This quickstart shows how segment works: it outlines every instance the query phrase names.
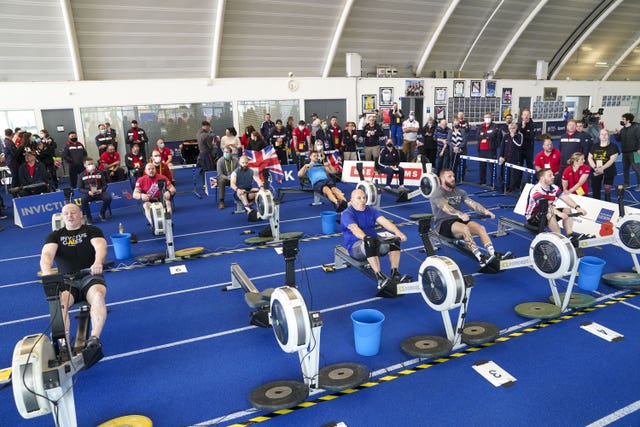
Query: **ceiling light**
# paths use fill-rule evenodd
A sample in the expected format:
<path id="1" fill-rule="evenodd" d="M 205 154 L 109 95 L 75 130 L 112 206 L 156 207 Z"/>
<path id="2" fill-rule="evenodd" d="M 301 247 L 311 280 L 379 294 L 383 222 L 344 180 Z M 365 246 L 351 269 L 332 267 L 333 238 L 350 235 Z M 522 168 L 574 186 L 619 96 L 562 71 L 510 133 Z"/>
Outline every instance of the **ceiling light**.
<path id="1" fill-rule="evenodd" d="M 582 45 L 580 49 L 584 51 L 592 51 L 593 49 L 591 45 Z"/>
<path id="2" fill-rule="evenodd" d="M 594 64 L 596 68 L 597 67 L 608 67 L 608 63 L 603 61 L 599 61 Z"/>

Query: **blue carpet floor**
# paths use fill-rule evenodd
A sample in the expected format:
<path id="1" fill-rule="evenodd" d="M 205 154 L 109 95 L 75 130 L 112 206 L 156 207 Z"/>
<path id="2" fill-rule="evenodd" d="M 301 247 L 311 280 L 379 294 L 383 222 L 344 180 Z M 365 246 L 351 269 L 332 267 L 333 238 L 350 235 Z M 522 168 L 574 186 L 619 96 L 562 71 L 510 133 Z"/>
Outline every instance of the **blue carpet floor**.
<path id="1" fill-rule="evenodd" d="M 355 362 L 367 366 L 373 374 L 371 384 L 350 392 L 312 394 L 306 407 L 278 414 L 252 410 L 247 398 L 251 390 L 267 381 L 303 379 L 297 355 L 282 353 L 271 330 L 249 326 L 249 310 L 240 291 L 222 291 L 230 282 L 230 263 L 239 263 L 258 289 L 284 285 L 284 259 L 271 247 L 248 247 L 243 230 L 260 231 L 267 223 L 247 223 L 245 215 L 230 215 L 231 209 L 217 210 L 213 198 L 198 199 L 187 193 L 177 196 L 174 233 L 176 249 L 204 245 L 207 257 L 184 261 L 188 273 L 171 276 L 168 264 L 141 267 L 131 259 L 122 261 L 119 270 L 107 273 L 109 316 L 103 335 L 105 358 L 89 370 L 79 373 L 74 389 L 79 426 L 92 426 L 122 415 L 141 414 L 151 418 L 156 426 L 251 424 L 258 421 L 278 426 L 319 426 L 332 421 L 344 421 L 348 426 L 437 425 L 501 426 L 577 426 L 592 423 L 640 402 L 640 377 L 635 366 L 640 348 L 640 298 L 601 284 L 596 294 L 604 306 L 549 323 L 520 318 L 512 308 L 523 301 L 547 301 L 550 294 L 548 283 L 531 269 L 515 269 L 496 275 L 477 274 L 477 262 L 444 247 L 438 252 L 455 260 L 465 274 L 475 274 L 467 321 L 488 321 L 500 327 L 503 337 L 493 344 L 461 349 L 452 356 L 436 361 L 418 361 L 400 350 L 401 340 L 414 335 L 445 335 L 441 315 L 428 307 L 420 295 L 408 295 L 395 299 L 375 298 L 375 284 L 353 268 L 327 273 L 320 266 L 333 262 L 333 248 L 343 240 L 340 235 L 322 236 L 320 213 L 329 206 L 309 206 L 311 196 L 288 195 L 281 209 L 281 231 L 304 231 L 296 264 L 296 282 L 310 309 L 321 311 L 324 323 L 321 333 L 321 367 L 340 362 Z M 37 276 L 40 246 L 51 227 L 46 225 L 22 229 L 6 224 L 2 233 L 0 295 L 4 303 L 0 315 L 0 367 L 10 366 L 14 344 L 28 334 L 45 332 L 49 323 L 48 307 Z M 415 276 L 425 256 L 416 224 L 408 220 L 411 214 L 431 211 L 423 198 L 399 206 L 386 194 L 381 205 L 385 215 L 401 226 L 407 237 L 400 269 Z M 369 358 L 355 353 L 350 313 L 360 308 L 375 308 L 385 313 L 380 353 Z M 111 219 L 99 225 L 108 237 L 116 232 L 119 221 L 140 240 L 132 248 L 133 256 L 165 250 L 163 238 L 153 235 L 145 225 L 140 206 L 115 210 Z M 0 426 L 53 426 L 52 416 L 23 420 L 15 408 L 10 386 L 0 390 Z M 511 388 L 494 387 L 471 368 L 479 360 L 492 360 L 518 379 Z M 606 260 L 605 272 L 630 270 L 631 256 L 612 246 L 585 251 Z M 493 240 L 498 251 L 512 250 L 519 257 L 527 254 L 530 237 L 513 234 Z M 579 328 L 586 321 L 598 322 L 625 335 L 624 341 L 609 343 Z M 497 215 L 512 215 L 511 209 L 498 207 L 516 203 L 513 195 L 477 198 Z M 640 425 L 640 411 L 626 410 L 630 412 L 613 425 Z M 179 189 L 191 189 L 191 174 L 178 174 Z M 628 193 L 628 205 L 635 204 L 636 193 Z M 497 220 L 487 222 L 488 231 L 496 230 Z M 354 186 L 342 185 L 346 193 Z M 479 188 L 464 186 L 471 193 Z M 558 281 L 562 291 L 567 281 Z"/>

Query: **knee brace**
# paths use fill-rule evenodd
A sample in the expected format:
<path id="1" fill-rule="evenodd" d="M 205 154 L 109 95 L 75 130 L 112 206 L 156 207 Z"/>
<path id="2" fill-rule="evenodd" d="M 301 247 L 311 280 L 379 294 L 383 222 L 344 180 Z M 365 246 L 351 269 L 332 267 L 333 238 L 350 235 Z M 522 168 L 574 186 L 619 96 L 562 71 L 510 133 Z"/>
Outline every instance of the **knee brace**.
<path id="1" fill-rule="evenodd" d="M 396 251 L 400 251 L 400 239 L 396 238 L 393 239 L 393 240 L 389 242 L 389 252 Z"/>
<path id="2" fill-rule="evenodd" d="M 379 240 L 375 237 L 367 236 L 363 239 L 364 243 L 365 254 L 367 258 L 372 257 L 379 256 L 379 252 L 380 244 Z"/>

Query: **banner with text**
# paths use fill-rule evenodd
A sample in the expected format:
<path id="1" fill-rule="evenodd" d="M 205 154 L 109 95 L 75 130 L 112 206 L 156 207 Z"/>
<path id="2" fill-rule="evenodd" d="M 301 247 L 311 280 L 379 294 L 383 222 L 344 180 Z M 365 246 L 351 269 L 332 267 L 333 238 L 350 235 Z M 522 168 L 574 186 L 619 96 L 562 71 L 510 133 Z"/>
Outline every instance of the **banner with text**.
<path id="1" fill-rule="evenodd" d="M 342 182 L 352 183 L 356 183 L 360 181 L 356 166 L 357 163 L 363 163 L 363 172 L 364 178 L 382 184 L 386 183 L 386 174 L 378 173 L 375 169 L 375 163 L 372 161 L 360 161 L 348 160 L 344 162 L 342 177 Z M 418 163 L 403 162 L 399 164 L 404 169 L 405 175 L 405 179 L 404 184 L 407 186 L 419 186 L 422 175 L 422 165 Z M 431 168 L 431 164 L 427 164 L 427 171 L 430 172 Z M 397 185 L 397 178 L 394 178 L 393 183 Z"/>
<path id="2" fill-rule="evenodd" d="M 61 212 L 65 202 L 64 194 L 61 190 L 55 192 L 17 198 L 13 198 L 14 216 L 14 224 L 22 228 L 42 224 L 50 223 L 52 214 Z M 128 206 L 135 205 L 136 201 L 132 197 L 131 185 L 129 181 L 122 181 L 108 184 L 108 190 L 112 197 L 111 209 L 115 209 Z M 73 203 L 79 206 L 81 205 L 81 196 L 78 190 L 74 191 Z M 90 204 L 91 212 L 98 212 L 102 204 L 97 202 Z"/>

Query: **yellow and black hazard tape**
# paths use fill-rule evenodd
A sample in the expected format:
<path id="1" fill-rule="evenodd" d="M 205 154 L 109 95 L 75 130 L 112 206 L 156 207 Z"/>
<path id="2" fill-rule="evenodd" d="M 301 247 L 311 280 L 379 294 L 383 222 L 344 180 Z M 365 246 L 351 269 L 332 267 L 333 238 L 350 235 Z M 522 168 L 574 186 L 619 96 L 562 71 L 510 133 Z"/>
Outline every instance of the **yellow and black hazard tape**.
<path id="1" fill-rule="evenodd" d="M 333 400 L 341 396 L 349 395 L 364 389 L 368 389 L 376 386 L 432 367 L 476 352 L 484 348 L 508 341 L 512 339 L 547 327 L 605 307 L 610 306 L 636 296 L 640 295 L 640 289 L 621 296 L 612 298 L 590 307 L 583 308 L 537 324 L 495 339 L 494 341 L 485 343 L 477 346 L 467 348 L 459 352 L 453 353 L 445 357 L 438 358 L 426 363 L 422 363 L 410 368 L 407 368 L 392 374 L 385 375 L 375 380 L 366 382 L 356 387 L 321 396 L 313 400 L 301 403 L 295 407 L 279 410 L 252 418 L 246 421 L 229 425 L 228 427 L 242 427 L 270 420 L 278 416 L 285 415 L 294 411 L 314 406 L 321 403 Z"/>

